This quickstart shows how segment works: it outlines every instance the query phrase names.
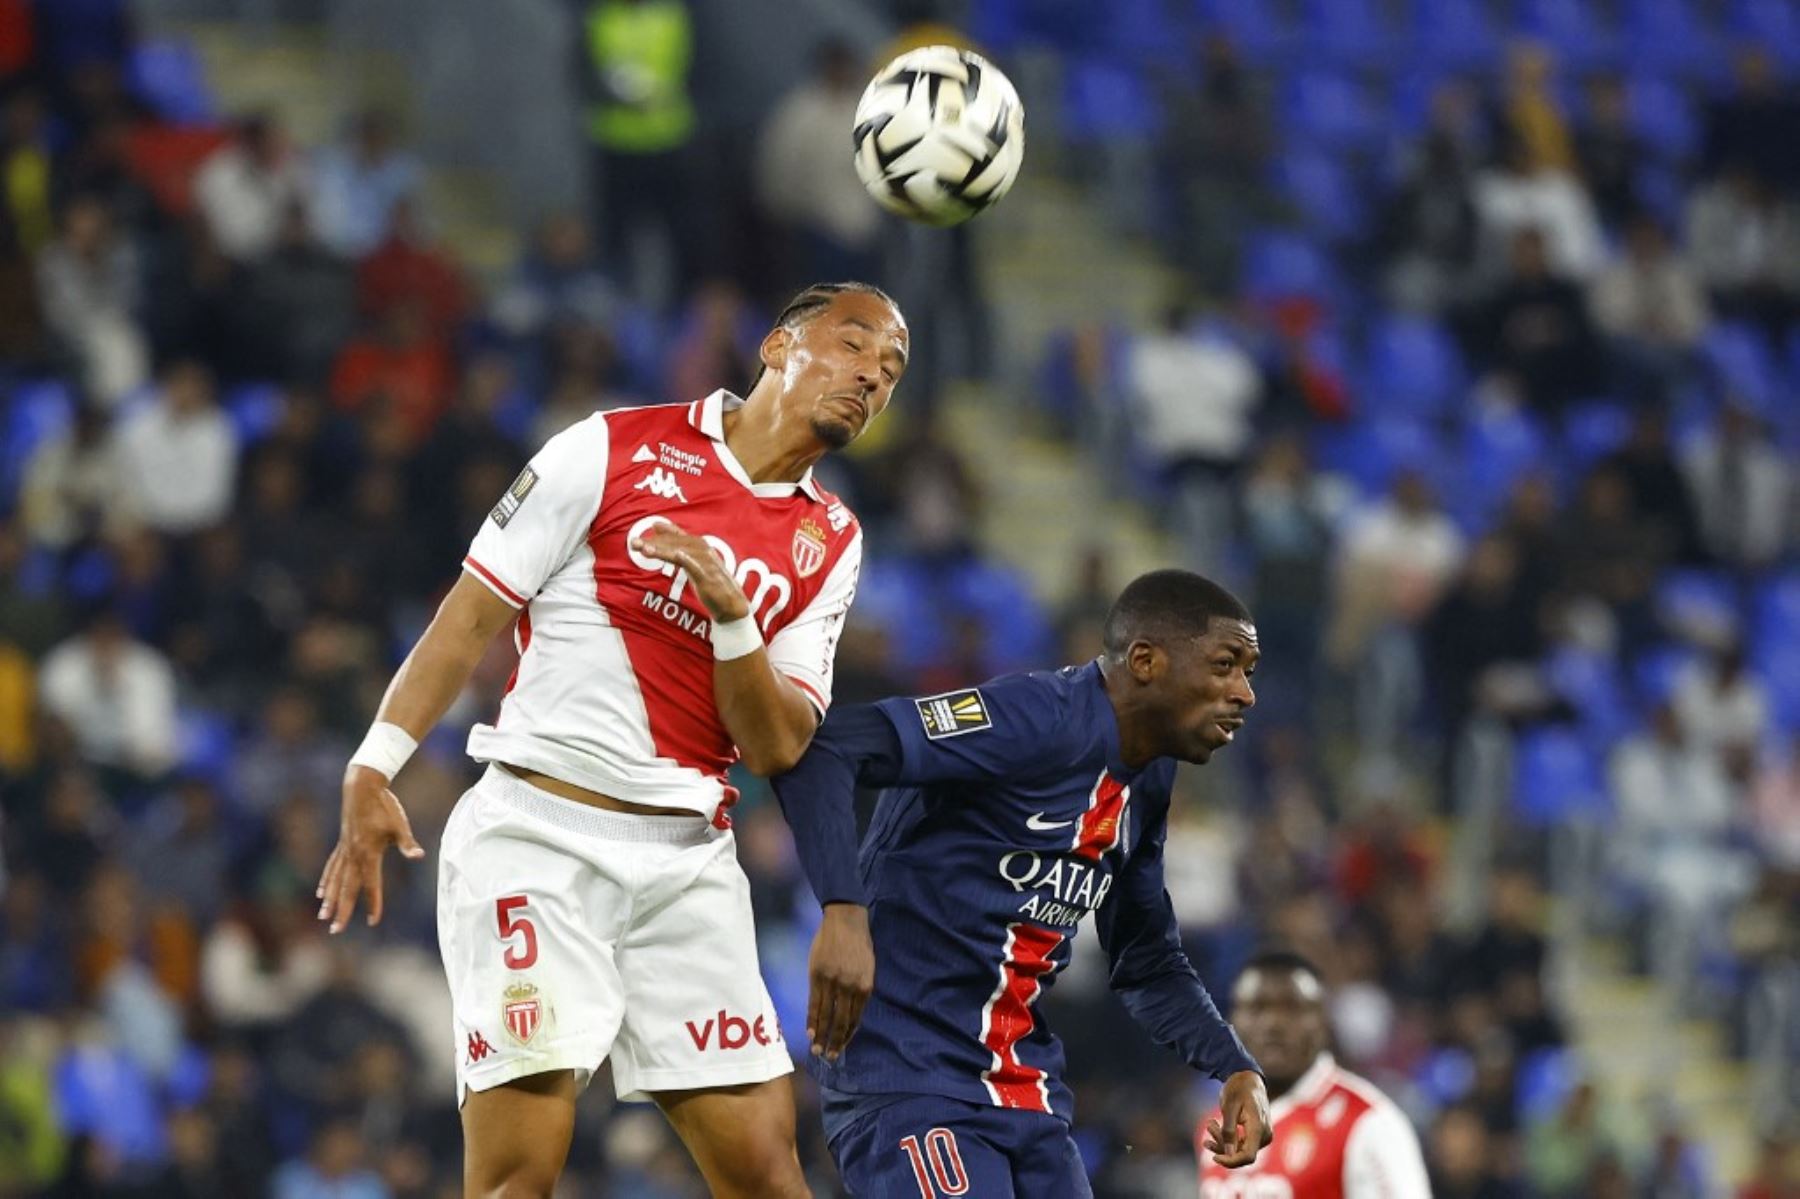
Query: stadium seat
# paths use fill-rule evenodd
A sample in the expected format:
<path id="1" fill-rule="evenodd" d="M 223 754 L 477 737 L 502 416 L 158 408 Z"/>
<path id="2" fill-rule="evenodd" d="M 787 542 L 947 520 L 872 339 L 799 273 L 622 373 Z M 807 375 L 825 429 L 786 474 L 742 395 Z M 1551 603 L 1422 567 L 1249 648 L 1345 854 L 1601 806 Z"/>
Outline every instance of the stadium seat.
<path id="1" fill-rule="evenodd" d="M 1721 50 L 1719 42 L 1697 15 L 1692 0 L 1628 0 L 1623 11 L 1624 43 L 1627 60 L 1638 68 L 1694 75 L 1710 69 L 1717 63 Z"/>
<path id="2" fill-rule="evenodd" d="M 1485 409 L 1472 413 L 1464 428 L 1461 462 L 1445 464 L 1444 501 L 1464 529 L 1475 534 L 1487 529 L 1521 479 L 1543 464 L 1549 439 L 1541 423 L 1529 413 L 1517 410 Z"/>
<path id="3" fill-rule="evenodd" d="M 1192 39 L 1189 31 L 1180 21 L 1185 5 L 1178 0 L 1110 0 L 1104 11 L 1104 19 L 1095 22 L 1101 35 L 1100 46 L 1133 66 L 1145 64 L 1177 65 L 1187 59 L 1191 51 Z"/>
<path id="4" fill-rule="evenodd" d="M 1271 163 L 1272 182 L 1278 193 L 1297 210 L 1308 230 L 1333 243 L 1342 243 L 1362 235 L 1368 223 L 1361 197 L 1350 171 L 1338 157 L 1314 146 L 1290 149 Z"/>
<path id="5" fill-rule="evenodd" d="M 1486 5 L 1480 0 L 1413 0 L 1416 58 L 1453 69 L 1487 69 L 1498 59 L 1503 42 L 1495 30 Z"/>
<path id="6" fill-rule="evenodd" d="M 1304 22 L 1302 41 L 1308 60 L 1326 62 L 1349 67 L 1381 67 L 1393 61 L 1398 51 L 1397 41 L 1379 0 L 1306 0 L 1301 9 Z"/>
<path id="7" fill-rule="evenodd" d="M 1361 85 L 1345 74 L 1323 70 L 1303 70 L 1290 74 L 1283 89 L 1279 110 L 1279 118 L 1288 137 L 1336 149 L 1367 149 L 1385 135 L 1384 114 L 1378 111 Z"/>
<path id="8" fill-rule="evenodd" d="M 1640 74 L 1629 80 L 1627 98 L 1632 125 L 1638 135 L 1652 148 L 1667 159 L 1684 162 L 1692 158 L 1700 147 L 1701 129 L 1688 95 L 1679 84 L 1663 76 Z"/>
<path id="9" fill-rule="evenodd" d="M 1154 136 L 1161 126 L 1161 112 L 1141 73 L 1104 57 L 1090 56 L 1070 63 L 1067 71 L 1062 119 L 1064 135 L 1075 143 L 1103 143 L 1121 139 L 1142 139 Z"/>
<path id="10" fill-rule="evenodd" d="M 1582 1074 L 1581 1066 L 1573 1051 L 1562 1047 L 1551 1047 L 1531 1051 L 1520 1060 L 1515 1078 L 1515 1111 L 1521 1126 L 1532 1127 L 1550 1120 L 1562 1106 Z"/>
<path id="11" fill-rule="evenodd" d="M 1722 632 L 1741 628 L 1739 593 L 1736 582 L 1725 572 L 1699 569 L 1681 569 L 1668 572 L 1657 582 L 1654 594 L 1655 609 L 1666 627 L 1675 630 Z"/>
<path id="12" fill-rule="evenodd" d="M 1783 640 L 1800 644 L 1800 571 L 1789 571 L 1770 578 L 1759 587 L 1754 600 L 1754 637 L 1759 646 L 1768 646 Z"/>
<path id="13" fill-rule="evenodd" d="M 1736 0 L 1730 20 L 1730 31 L 1739 39 L 1756 43 L 1772 52 L 1782 61 L 1791 66 L 1800 65 L 1800 7 L 1791 0 Z"/>
<path id="14" fill-rule="evenodd" d="M 1553 690 L 1578 713 L 1578 722 L 1591 751 L 1604 752 L 1639 725 L 1639 721 L 1627 695 L 1619 670 L 1610 655 L 1593 652 L 1571 644 L 1561 647 L 1552 653 L 1545 666 L 1546 677 Z"/>
<path id="15" fill-rule="evenodd" d="M 1618 39 L 1599 17 L 1588 0 L 1519 0 L 1516 18 L 1518 31 L 1541 41 L 1553 50 L 1562 64 L 1579 71 L 1611 65 L 1618 60 L 1619 49 Z"/>
<path id="16" fill-rule="evenodd" d="M 1665 644 L 1650 649 L 1639 655 L 1630 669 L 1640 711 L 1647 711 L 1669 699 L 1680 674 L 1699 659 L 1697 652 L 1687 645 Z"/>
<path id="17" fill-rule="evenodd" d="M 1800 643 L 1790 637 L 1773 643 L 1759 651 L 1752 668 L 1762 680 L 1768 694 L 1774 723 L 1778 729 L 1789 735 L 1800 734 Z"/>
<path id="18" fill-rule="evenodd" d="M 1513 813 L 1522 823 L 1539 828 L 1580 817 L 1604 817 L 1610 807 L 1597 758 L 1575 728 L 1567 726 L 1547 726 L 1523 732 L 1518 738 L 1514 754 Z"/>
<path id="19" fill-rule="evenodd" d="M 1365 496 L 1374 497 L 1385 493 L 1398 473 L 1406 469 L 1421 472 L 1440 488 L 1446 483 L 1444 467 L 1449 458 L 1441 438 L 1424 423 L 1396 418 L 1373 418 L 1336 428 L 1320 426 L 1313 436 L 1313 456 L 1319 468 L 1351 480 Z"/>
<path id="20" fill-rule="evenodd" d="M 251 446 L 266 438 L 277 429 L 286 411 L 285 396 L 281 388 L 273 384 L 258 383 L 239 386 L 227 394 L 223 404 L 241 445 Z"/>
<path id="21" fill-rule="evenodd" d="M 1429 419 L 1447 413 L 1467 385 L 1467 372 L 1458 346 L 1443 325 L 1424 316 L 1390 316 L 1376 322 L 1370 333 L 1363 368 L 1362 392 L 1367 411 Z"/>
<path id="22" fill-rule="evenodd" d="M 128 69 L 131 91 L 162 118 L 177 125 L 201 125 L 216 122 L 218 107 L 207 81 L 204 63 L 191 41 L 173 39 L 160 39 L 142 43 L 133 51 Z"/>
<path id="23" fill-rule="evenodd" d="M 1241 286 L 1250 300 L 1265 304 L 1287 298 L 1305 297 L 1315 299 L 1330 306 L 1342 295 L 1342 285 L 1329 255 L 1305 236 L 1285 231 L 1264 231 L 1249 236 L 1243 255 Z"/>
<path id="24" fill-rule="evenodd" d="M 1759 414 L 1770 415 L 1776 411 L 1784 386 L 1774 352 L 1764 335 L 1753 326 L 1739 322 L 1717 322 L 1707 331 L 1702 346 L 1703 354 L 1720 385 L 1729 393 L 1746 402 Z"/>
<path id="25" fill-rule="evenodd" d="M 1267 65 L 1290 56 L 1294 52 L 1297 42 L 1294 31 L 1283 23 L 1274 6 L 1265 0 L 1199 0 L 1196 5 L 1203 29 L 1227 36 L 1249 61 Z"/>
<path id="26" fill-rule="evenodd" d="M 1624 445 L 1631 433 L 1632 419 L 1630 411 L 1624 404 L 1613 401 L 1590 401 L 1571 409 L 1562 422 L 1562 450 L 1567 466 L 1573 474 L 1580 474 L 1596 462 Z"/>
<path id="27" fill-rule="evenodd" d="M 0 511 L 9 510 L 15 501 L 26 468 L 32 456 L 43 442 L 66 429 L 73 417 L 73 399 L 67 386 L 57 380 L 20 383 L 9 390 L 4 419 L 0 426 L 5 435 L 0 440 Z"/>

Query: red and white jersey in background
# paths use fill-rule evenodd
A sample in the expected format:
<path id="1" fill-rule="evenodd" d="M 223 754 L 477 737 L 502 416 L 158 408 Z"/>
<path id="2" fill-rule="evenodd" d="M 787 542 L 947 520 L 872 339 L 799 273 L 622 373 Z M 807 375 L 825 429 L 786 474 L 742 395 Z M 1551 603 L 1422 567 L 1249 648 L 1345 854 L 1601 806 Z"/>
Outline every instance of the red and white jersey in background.
<path id="1" fill-rule="evenodd" d="M 594 415 L 547 441 L 484 522 L 462 565 L 521 614 L 515 634 L 521 657 L 493 726 L 476 725 L 467 745 L 475 760 L 515 764 L 629 802 L 684 809 L 718 817 L 735 797 L 724 776 L 738 754 L 715 706 L 709 615 L 683 572 L 630 548 L 630 542 L 665 519 L 708 541 L 745 591 L 776 669 L 795 683 L 822 712 L 829 706 L 835 645 L 854 593 L 861 557 L 861 530 L 849 510 L 807 476 L 797 483 L 754 484 L 724 442 L 722 416 L 743 400 L 722 390 L 691 404 L 622 409 Z"/>
<path id="2" fill-rule="evenodd" d="M 1200 1199 L 1429 1199 L 1431 1191 L 1418 1138 L 1406 1115 L 1370 1082 L 1337 1066 L 1331 1055 L 1323 1054 L 1289 1092 L 1272 1103 L 1273 1140 L 1250 1166 L 1232 1171 L 1216 1164 L 1204 1147 L 1204 1122 L 1195 1134 L 1200 1166 Z"/>

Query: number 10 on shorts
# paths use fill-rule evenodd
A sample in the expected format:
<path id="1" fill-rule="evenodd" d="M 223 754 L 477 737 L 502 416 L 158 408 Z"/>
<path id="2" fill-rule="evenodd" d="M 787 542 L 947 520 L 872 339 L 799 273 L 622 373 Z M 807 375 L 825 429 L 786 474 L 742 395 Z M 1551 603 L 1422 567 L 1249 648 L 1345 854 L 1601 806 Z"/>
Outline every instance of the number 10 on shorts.
<path id="1" fill-rule="evenodd" d="M 907 1155 L 920 1191 L 921 1199 L 937 1199 L 941 1196 L 961 1196 L 969 1191 L 969 1180 L 961 1158 L 954 1133 L 947 1128 L 933 1128 L 922 1140 L 917 1135 L 909 1135 L 901 1140 L 900 1147 Z"/>

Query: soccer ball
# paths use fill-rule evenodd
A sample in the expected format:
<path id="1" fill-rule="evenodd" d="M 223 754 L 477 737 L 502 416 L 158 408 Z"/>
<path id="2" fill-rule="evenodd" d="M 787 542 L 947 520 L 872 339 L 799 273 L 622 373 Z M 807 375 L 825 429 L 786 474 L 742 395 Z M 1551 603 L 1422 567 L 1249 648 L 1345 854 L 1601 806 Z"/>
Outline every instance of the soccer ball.
<path id="1" fill-rule="evenodd" d="M 904 53 L 880 70 L 866 88 L 857 106 L 853 135 L 856 169 L 863 184 L 882 207 L 903 216 L 940 227 L 961 223 L 991 206 L 1009 191 L 1020 169 L 1024 148 L 1023 109 L 1014 87 L 1001 71 L 978 54 L 945 45 L 933 45 Z"/>

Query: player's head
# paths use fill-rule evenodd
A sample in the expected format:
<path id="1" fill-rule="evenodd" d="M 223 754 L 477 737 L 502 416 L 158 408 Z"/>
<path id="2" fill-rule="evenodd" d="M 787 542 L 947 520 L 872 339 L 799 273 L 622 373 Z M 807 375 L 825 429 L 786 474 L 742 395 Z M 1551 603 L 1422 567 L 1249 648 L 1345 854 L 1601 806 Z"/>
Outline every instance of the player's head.
<path id="1" fill-rule="evenodd" d="M 1232 990 L 1231 1022 L 1265 1073 L 1271 1095 L 1280 1095 L 1291 1088 L 1329 1046 L 1324 984 L 1318 969 L 1299 953 L 1279 950 L 1256 953 L 1241 972 Z"/>
<path id="2" fill-rule="evenodd" d="M 1192 572 L 1167 568 L 1139 576 L 1122 591 L 1106 616 L 1103 639 L 1106 676 L 1120 719 L 1123 748 L 1198 763 L 1207 762 L 1214 751 L 1229 743 L 1256 700 L 1250 682 L 1260 655 L 1256 630 L 1246 606 L 1222 586 Z"/>
<path id="3" fill-rule="evenodd" d="M 819 283 L 802 290 L 784 308 L 760 347 L 761 366 L 752 390 L 771 375 L 779 385 L 773 400 L 778 409 L 777 421 L 801 423 L 828 449 L 842 448 L 855 438 L 884 410 L 907 363 L 910 335 L 897 303 L 878 287 L 863 282 Z"/>

